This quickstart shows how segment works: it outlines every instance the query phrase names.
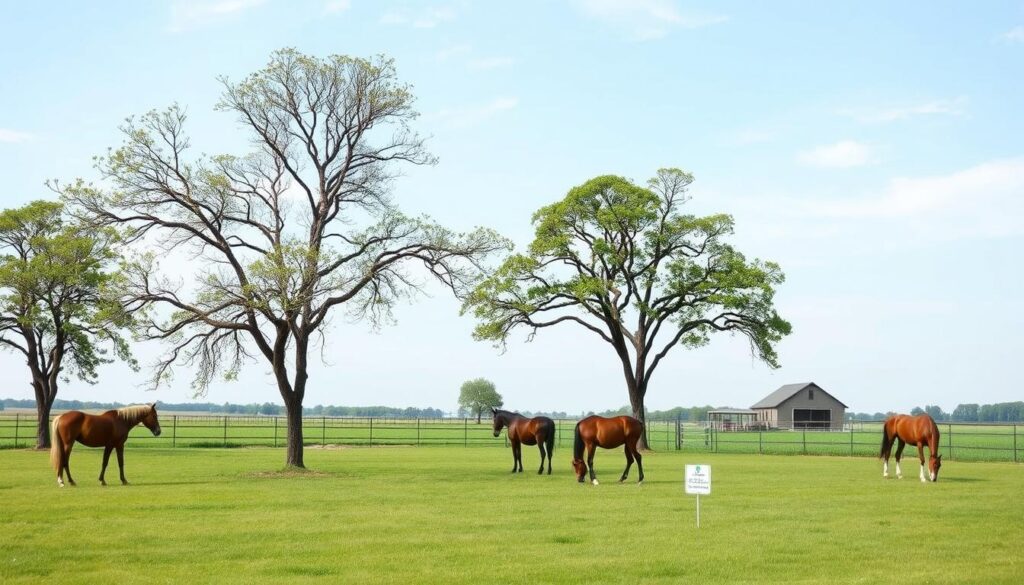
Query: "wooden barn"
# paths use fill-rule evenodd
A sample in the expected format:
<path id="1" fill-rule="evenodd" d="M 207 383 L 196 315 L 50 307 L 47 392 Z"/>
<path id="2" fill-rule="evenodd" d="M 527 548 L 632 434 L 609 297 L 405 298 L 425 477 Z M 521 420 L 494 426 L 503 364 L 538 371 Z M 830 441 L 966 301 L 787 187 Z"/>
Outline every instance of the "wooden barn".
<path id="1" fill-rule="evenodd" d="M 750 407 L 757 415 L 756 419 L 770 428 L 838 430 L 842 429 L 847 406 L 813 382 L 784 385 Z"/>

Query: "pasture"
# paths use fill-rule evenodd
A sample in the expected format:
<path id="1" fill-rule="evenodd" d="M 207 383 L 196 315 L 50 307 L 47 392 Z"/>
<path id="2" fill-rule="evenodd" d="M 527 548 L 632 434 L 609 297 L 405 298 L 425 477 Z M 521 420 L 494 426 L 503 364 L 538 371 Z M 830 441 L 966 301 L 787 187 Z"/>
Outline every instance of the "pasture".
<path id="1" fill-rule="evenodd" d="M 97 481 L 101 451 L 77 446 L 71 462 L 79 487 L 57 489 L 46 453 L 27 450 L 0 450 L 0 580 L 6 584 L 48 582 L 205 583 L 349 582 L 354 583 L 986 583 L 1024 583 L 1024 466 L 997 462 L 948 462 L 937 484 L 916 481 L 916 461 L 908 462 L 905 480 L 883 480 L 876 458 L 775 456 L 657 451 L 644 454 L 645 485 L 615 483 L 624 463 L 621 450 L 598 452 L 596 465 L 601 486 L 575 483 L 567 447 L 554 450 L 554 476 L 530 474 L 539 459 L 535 450 L 524 450 L 525 474 L 510 475 L 511 455 L 507 448 L 397 447 L 306 448 L 307 473 L 277 472 L 284 456 L 279 448 L 199 449 L 133 448 L 134 438 L 126 449 L 126 475 L 133 485 L 100 487 Z M 694 498 L 682 494 L 682 470 L 685 463 L 708 463 L 713 469 L 713 495 L 702 499 L 702 528 L 694 527 Z"/>

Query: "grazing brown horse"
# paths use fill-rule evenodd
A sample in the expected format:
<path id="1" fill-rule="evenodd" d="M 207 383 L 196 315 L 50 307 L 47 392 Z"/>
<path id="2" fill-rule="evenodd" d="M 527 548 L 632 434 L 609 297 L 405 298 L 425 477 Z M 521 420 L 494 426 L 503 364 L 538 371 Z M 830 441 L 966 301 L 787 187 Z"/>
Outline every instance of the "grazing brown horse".
<path id="1" fill-rule="evenodd" d="M 598 485 L 593 466 L 594 454 L 597 446 L 608 449 L 625 445 L 625 453 L 627 465 L 619 481 L 625 481 L 635 458 L 639 473 L 639 484 L 644 480 L 641 455 L 636 445 L 643 434 L 643 424 L 633 417 L 625 416 L 606 418 L 599 416 L 590 416 L 578 422 L 575 429 L 573 466 L 579 482 L 584 482 L 584 477 L 589 466 L 590 477 L 593 484 Z M 583 461 L 584 446 L 587 451 L 587 463 Z"/>
<path id="2" fill-rule="evenodd" d="M 523 471 L 521 449 L 521 444 L 532 445 L 537 445 L 540 451 L 541 459 L 538 475 L 543 473 L 545 456 L 548 462 L 548 474 L 551 475 L 551 460 L 556 432 L 554 422 L 549 418 L 543 416 L 531 418 L 524 417 L 520 414 L 492 408 L 493 418 L 493 436 L 498 437 L 503 427 L 507 427 L 507 436 L 511 445 L 514 459 L 514 463 L 512 473 Z"/>
<path id="3" fill-rule="evenodd" d="M 929 478 L 933 482 L 937 480 L 941 462 L 941 456 L 938 452 L 939 448 L 939 430 L 933 419 L 927 414 L 921 414 L 916 416 L 902 415 L 895 415 L 887 418 L 884 424 L 880 456 L 884 460 L 883 477 L 888 478 L 888 463 L 893 443 L 898 440 L 898 445 L 895 456 L 897 478 L 902 478 L 902 471 L 900 467 L 900 462 L 903 450 L 907 443 L 916 445 L 918 450 L 920 466 L 920 480 L 925 483 Z M 929 474 L 926 479 L 923 447 L 926 443 L 930 451 L 928 465 Z"/>
<path id="4" fill-rule="evenodd" d="M 128 484 L 124 474 L 123 449 L 129 433 L 137 424 L 144 424 L 156 437 L 161 434 L 155 403 L 146 405 L 129 406 L 95 415 L 74 411 L 68 411 L 56 417 L 51 424 L 51 462 L 57 473 L 57 481 L 59 488 L 64 486 L 63 475 L 66 470 L 69 484 L 76 485 L 70 474 L 69 460 L 73 445 L 77 441 L 89 447 L 104 447 L 102 466 L 99 478 L 102 485 L 106 485 L 104 476 L 111 451 L 116 450 L 121 483 Z"/>

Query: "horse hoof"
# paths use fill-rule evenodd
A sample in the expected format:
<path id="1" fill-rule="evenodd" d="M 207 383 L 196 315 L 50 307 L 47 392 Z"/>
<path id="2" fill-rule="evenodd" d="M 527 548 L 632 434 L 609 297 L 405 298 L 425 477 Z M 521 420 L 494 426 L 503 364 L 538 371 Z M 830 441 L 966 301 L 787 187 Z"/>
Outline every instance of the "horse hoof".
<path id="1" fill-rule="evenodd" d="M 596 486 L 600 484 L 596 478 L 592 480 L 592 484 Z"/>

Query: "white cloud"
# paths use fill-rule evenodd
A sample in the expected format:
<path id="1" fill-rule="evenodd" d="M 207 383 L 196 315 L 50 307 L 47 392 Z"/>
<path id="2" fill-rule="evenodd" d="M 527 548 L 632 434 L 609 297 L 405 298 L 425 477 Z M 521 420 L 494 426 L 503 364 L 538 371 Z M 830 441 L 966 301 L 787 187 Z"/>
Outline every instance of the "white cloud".
<path id="1" fill-rule="evenodd" d="M 872 162 L 872 154 L 871 149 L 867 144 L 851 140 L 844 140 L 834 144 L 821 146 L 798 153 L 797 160 L 805 165 L 832 168 L 849 168 L 863 166 Z"/>
<path id="2" fill-rule="evenodd" d="M 440 62 L 446 61 L 456 57 L 471 53 L 472 47 L 467 44 L 460 44 L 458 45 L 451 45 L 443 48 L 434 53 L 435 59 Z"/>
<path id="3" fill-rule="evenodd" d="M 478 124 L 502 112 L 516 108 L 520 102 L 517 97 L 499 97 L 483 105 L 452 109 L 444 109 L 432 115 L 427 119 L 434 119 L 455 127 L 466 127 Z"/>
<path id="4" fill-rule="evenodd" d="M 952 235 L 983 235 L 998 236 L 1024 232 L 1024 156 L 986 162 L 951 174 L 916 178 L 899 177 L 892 179 L 886 189 L 879 195 L 813 204 L 807 208 L 811 214 L 822 217 L 895 219 L 912 221 L 919 230 L 923 228 L 946 232 Z"/>
<path id="5" fill-rule="evenodd" d="M 34 139 L 34 135 L 25 132 L 4 128 L 0 128 L 0 143 L 20 143 L 29 141 Z"/>
<path id="6" fill-rule="evenodd" d="M 348 10 L 351 8 L 351 0 L 329 0 L 324 6 L 324 13 L 329 14 L 339 14 Z"/>
<path id="7" fill-rule="evenodd" d="M 729 136 L 728 142 L 735 145 L 744 146 L 767 143 L 774 141 L 776 137 L 776 133 L 771 131 L 756 129 L 744 129 L 736 132 Z"/>
<path id="8" fill-rule="evenodd" d="M 1024 26 L 1017 26 L 999 36 L 1001 40 L 1006 43 L 1024 43 Z"/>
<path id="9" fill-rule="evenodd" d="M 171 4 L 171 22 L 167 29 L 171 32 L 182 32 L 224 20 L 245 11 L 264 4 L 267 0 L 177 0 Z"/>
<path id="10" fill-rule="evenodd" d="M 989 161 L 944 174 L 913 177 L 894 177 L 876 190 L 858 194 L 825 195 L 816 192 L 813 196 L 769 195 L 735 200 L 734 210 L 738 216 L 751 221 L 750 228 L 742 232 L 749 236 L 753 233 L 762 240 L 778 242 L 788 240 L 796 244 L 791 258 L 815 259 L 836 251 L 849 252 L 856 249 L 863 253 L 890 249 L 895 246 L 920 246 L 939 241 L 1024 236 L 1024 156 Z"/>
<path id="11" fill-rule="evenodd" d="M 422 9 L 418 11 L 400 10 L 384 13 L 379 20 L 380 24 L 411 26 L 415 28 L 433 28 L 442 23 L 454 20 L 458 14 L 453 6 L 436 6 Z"/>
<path id="12" fill-rule="evenodd" d="M 573 4 L 582 12 L 588 16 L 624 30 L 633 40 L 642 41 L 662 38 L 676 29 L 695 29 L 725 22 L 729 18 L 723 15 L 682 13 L 674 0 L 573 0 Z"/>
<path id="13" fill-rule="evenodd" d="M 493 57 L 489 58 L 479 58 L 470 60 L 467 65 L 470 70 L 477 71 L 489 70 L 494 69 L 511 66 L 515 62 L 513 58 L 509 57 Z"/>
<path id="14" fill-rule="evenodd" d="M 941 115 L 960 116 L 964 114 L 967 101 L 966 95 L 951 99 L 940 99 L 911 105 L 895 107 L 870 109 L 866 108 L 847 108 L 839 110 L 839 114 L 853 118 L 861 122 L 872 123 L 879 123 L 899 121 L 918 116 Z"/>

